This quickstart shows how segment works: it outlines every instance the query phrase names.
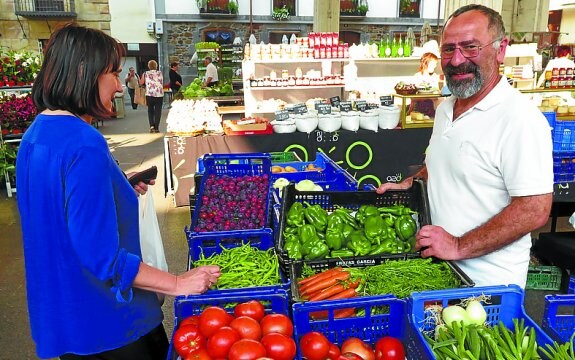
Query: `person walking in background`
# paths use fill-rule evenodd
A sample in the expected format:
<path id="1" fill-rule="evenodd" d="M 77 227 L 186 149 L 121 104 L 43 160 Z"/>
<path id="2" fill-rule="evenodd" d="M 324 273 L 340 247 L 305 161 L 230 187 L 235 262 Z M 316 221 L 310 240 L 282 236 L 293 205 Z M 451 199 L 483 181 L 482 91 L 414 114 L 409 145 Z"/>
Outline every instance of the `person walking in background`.
<path id="1" fill-rule="evenodd" d="M 148 117 L 150 128 L 150 133 L 159 133 L 159 128 L 164 94 L 163 89 L 163 77 L 162 72 L 158 70 L 158 64 L 154 59 L 147 62 L 149 70 L 144 73 L 139 82 L 140 86 L 145 84 L 146 90 L 146 98 L 148 109 Z"/>
<path id="2" fill-rule="evenodd" d="M 546 224 L 551 210 L 553 186 L 553 167 L 551 134 L 547 120 L 533 103 L 508 83 L 506 77 L 499 74 L 499 67 L 503 62 L 508 41 L 501 16 L 494 9 L 472 3 L 457 10 L 445 21 L 440 49 L 442 69 L 452 95 L 440 104 L 437 110 L 432 135 L 426 152 L 425 165 L 414 177 L 426 178 L 432 224 L 424 226 L 418 231 L 416 246 L 423 256 L 455 261 L 477 286 L 516 284 L 525 288 L 532 241 L 530 232 Z M 413 176 L 400 183 L 384 183 L 376 191 L 382 193 L 389 189 L 406 189 L 412 186 Z"/>
<path id="3" fill-rule="evenodd" d="M 180 74 L 178 72 L 179 67 L 179 63 L 173 61 L 170 65 L 169 77 L 170 81 L 170 87 L 172 91 L 172 96 L 174 96 L 180 89 L 182 85 L 182 78 Z"/>
<path id="4" fill-rule="evenodd" d="M 134 101 L 135 95 L 135 90 L 139 85 L 139 81 L 140 79 L 138 75 L 133 67 L 130 67 L 128 73 L 125 78 L 125 84 L 128 90 L 131 102 L 131 105 L 133 109 L 137 109 L 138 103 L 137 105 Z"/>
<path id="5" fill-rule="evenodd" d="M 178 295 L 201 294 L 217 281 L 220 273 L 218 266 L 196 268 L 177 276 L 146 265 L 141 259 L 138 196 L 149 189 L 143 181 L 132 187 L 110 152 L 106 139 L 91 123 L 96 118 L 111 118 L 115 93 L 121 91 L 122 85 L 120 78 L 123 50 L 121 43 L 99 30 L 69 24 L 55 31 L 47 44 L 42 66 L 32 88 L 32 98 L 39 114 L 23 136 L 17 156 L 18 207 L 21 220 L 28 305 L 31 331 L 39 358 L 58 357 L 62 360 L 97 359 L 132 360 L 166 360 L 169 342 L 162 324 L 163 314 L 157 294 Z"/>
<path id="6" fill-rule="evenodd" d="M 212 59 L 209 55 L 204 58 L 204 65 L 206 66 L 206 70 L 203 82 L 204 87 L 211 87 L 218 84 L 219 80 L 218 76 L 218 72 L 216 66 L 212 63 Z"/>

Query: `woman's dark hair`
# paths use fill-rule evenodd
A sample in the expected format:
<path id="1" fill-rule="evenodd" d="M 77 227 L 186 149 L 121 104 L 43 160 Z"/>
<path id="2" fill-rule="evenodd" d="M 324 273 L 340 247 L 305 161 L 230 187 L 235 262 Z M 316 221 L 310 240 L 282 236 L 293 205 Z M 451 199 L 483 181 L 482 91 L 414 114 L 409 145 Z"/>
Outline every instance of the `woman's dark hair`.
<path id="1" fill-rule="evenodd" d="M 124 52 L 123 46 L 110 36 L 99 30 L 83 27 L 76 24 L 66 24 L 52 35 L 45 50 L 43 63 L 32 89 L 33 101 L 39 112 L 46 109 L 55 110 L 66 110 L 78 116 L 88 115 L 97 118 L 107 118 L 112 115 L 100 99 L 98 83 L 98 78 L 102 75 L 109 72 L 118 72 L 121 68 L 121 63 Z"/>

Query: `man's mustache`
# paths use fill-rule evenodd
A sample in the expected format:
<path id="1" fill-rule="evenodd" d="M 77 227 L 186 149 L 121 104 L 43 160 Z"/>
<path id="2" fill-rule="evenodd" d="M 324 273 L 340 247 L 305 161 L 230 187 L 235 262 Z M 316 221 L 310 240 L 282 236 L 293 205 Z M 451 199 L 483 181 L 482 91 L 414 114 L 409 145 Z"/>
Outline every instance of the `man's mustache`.
<path id="1" fill-rule="evenodd" d="M 443 70 L 445 74 L 449 76 L 453 75 L 471 73 L 477 73 L 478 69 L 477 65 L 469 62 L 456 66 L 454 66 L 449 64 L 445 66 Z"/>

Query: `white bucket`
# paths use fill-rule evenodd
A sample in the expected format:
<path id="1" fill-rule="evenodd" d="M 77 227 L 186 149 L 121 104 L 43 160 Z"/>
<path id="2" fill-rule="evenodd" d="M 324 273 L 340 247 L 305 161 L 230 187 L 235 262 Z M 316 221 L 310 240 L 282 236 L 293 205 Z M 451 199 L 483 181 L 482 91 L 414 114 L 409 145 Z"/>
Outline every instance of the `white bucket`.
<path id="1" fill-rule="evenodd" d="M 400 108 L 396 106 L 383 106 L 379 108 L 379 128 L 384 129 L 392 129 L 397 127 L 400 121 Z"/>

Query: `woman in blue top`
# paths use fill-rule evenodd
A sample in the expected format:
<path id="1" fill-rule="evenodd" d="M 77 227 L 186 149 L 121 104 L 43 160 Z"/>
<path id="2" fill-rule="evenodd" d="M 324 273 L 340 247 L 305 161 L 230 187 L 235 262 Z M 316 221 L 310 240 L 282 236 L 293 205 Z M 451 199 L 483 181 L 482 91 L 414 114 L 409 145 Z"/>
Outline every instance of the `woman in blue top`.
<path id="1" fill-rule="evenodd" d="M 162 324 L 163 316 L 156 292 L 171 295 L 200 294 L 217 281 L 220 273 L 217 266 L 200 267 L 177 276 L 148 266 L 142 262 L 139 237 L 137 193 L 146 193 L 147 187 L 143 182 L 132 188 L 110 153 L 105 138 L 90 124 L 93 118 L 110 118 L 115 93 L 122 91 L 120 78 L 123 51 L 121 44 L 101 31 L 69 24 L 55 32 L 48 43 L 43 64 L 32 89 L 33 100 L 40 113 L 22 139 L 17 158 L 18 205 L 21 217 L 25 259 L 28 304 L 32 335 L 40 358 L 59 357 L 63 359 L 165 359 L 169 344 Z"/>

